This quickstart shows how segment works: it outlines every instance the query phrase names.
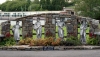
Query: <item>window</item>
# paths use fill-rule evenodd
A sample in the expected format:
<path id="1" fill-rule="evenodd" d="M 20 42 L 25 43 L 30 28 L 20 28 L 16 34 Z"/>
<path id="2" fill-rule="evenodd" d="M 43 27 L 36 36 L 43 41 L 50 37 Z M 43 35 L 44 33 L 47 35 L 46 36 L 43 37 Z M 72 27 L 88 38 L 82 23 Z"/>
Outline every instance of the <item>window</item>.
<path id="1" fill-rule="evenodd" d="M 12 17 L 16 17 L 16 13 L 13 13 Z"/>

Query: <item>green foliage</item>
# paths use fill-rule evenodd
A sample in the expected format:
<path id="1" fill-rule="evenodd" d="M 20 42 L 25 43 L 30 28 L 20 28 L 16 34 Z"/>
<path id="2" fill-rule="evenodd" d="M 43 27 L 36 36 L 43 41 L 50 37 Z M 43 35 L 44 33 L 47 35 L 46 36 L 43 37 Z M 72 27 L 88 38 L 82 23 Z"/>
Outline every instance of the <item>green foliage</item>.
<path id="1" fill-rule="evenodd" d="M 75 9 L 78 15 L 82 15 L 82 16 L 94 18 L 99 19 L 100 17 L 100 0 L 90 0 L 92 1 L 88 0 L 77 0 L 77 2 L 75 6 Z"/>
<path id="2" fill-rule="evenodd" d="M 4 11 L 6 11 L 6 8 L 7 4 L 11 1 L 8 1 L 0 5 L 0 9 Z"/>
<path id="3" fill-rule="evenodd" d="M 38 4 L 31 4 L 28 9 L 32 11 L 39 11 L 40 7 L 40 5 Z"/>
<path id="4" fill-rule="evenodd" d="M 7 1 L 4 3 L 0 5 L 0 9 L 3 11 L 27 11 L 30 4 L 30 0 L 13 0 L 11 1 Z"/>
<path id="5" fill-rule="evenodd" d="M 41 5 L 42 9 L 47 10 L 62 10 L 64 6 L 65 7 L 74 5 L 74 2 L 70 3 L 66 2 L 68 1 L 62 0 L 41 0 L 40 3 L 40 7 Z"/>
<path id="6" fill-rule="evenodd" d="M 87 42 L 88 45 L 100 45 L 100 40 L 97 36 L 96 38 L 89 38 Z"/>
<path id="7" fill-rule="evenodd" d="M 70 46 L 74 46 L 81 45 L 81 43 L 78 38 L 72 36 L 66 39 L 66 40 L 61 42 L 61 45 Z"/>
<path id="8" fill-rule="evenodd" d="M 6 38 L 2 41 L 0 42 L 0 46 L 11 46 L 16 44 L 16 43 L 13 37 L 9 37 L 11 38 Z"/>
<path id="9" fill-rule="evenodd" d="M 39 0 L 34 0 L 33 4 L 34 3 L 35 4 L 39 4 L 40 3 Z"/>
<path id="10" fill-rule="evenodd" d="M 73 1 L 72 3 L 69 3 L 64 0 L 39 0 L 41 1 L 37 0 L 32 1 L 30 0 L 11 0 L 13 1 L 7 0 L 6 2 L 0 5 L 0 10 L 5 11 L 35 11 L 48 10 L 61 10 L 64 8 L 62 7 L 73 6 L 74 5 Z"/>

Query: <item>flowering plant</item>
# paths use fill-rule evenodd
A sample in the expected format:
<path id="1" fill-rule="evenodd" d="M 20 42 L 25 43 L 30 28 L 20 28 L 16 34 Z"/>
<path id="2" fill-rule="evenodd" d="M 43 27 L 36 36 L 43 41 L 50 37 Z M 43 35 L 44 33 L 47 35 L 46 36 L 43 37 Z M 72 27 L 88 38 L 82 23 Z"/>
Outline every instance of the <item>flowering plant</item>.
<path id="1" fill-rule="evenodd" d="M 10 32 L 7 32 L 5 35 L 5 37 L 10 37 L 11 36 Z"/>

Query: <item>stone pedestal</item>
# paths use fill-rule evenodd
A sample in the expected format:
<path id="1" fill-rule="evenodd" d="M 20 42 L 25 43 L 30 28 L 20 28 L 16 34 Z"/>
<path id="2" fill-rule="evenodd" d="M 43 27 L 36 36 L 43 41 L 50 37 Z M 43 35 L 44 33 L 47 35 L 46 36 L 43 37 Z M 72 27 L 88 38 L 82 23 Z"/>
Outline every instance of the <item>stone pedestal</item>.
<path id="1" fill-rule="evenodd" d="M 22 37 L 24 38 L 28 37 L 32 37 L 33 35 L 33 20 L 31 19 L 26 19 L 22 21 Z"/>

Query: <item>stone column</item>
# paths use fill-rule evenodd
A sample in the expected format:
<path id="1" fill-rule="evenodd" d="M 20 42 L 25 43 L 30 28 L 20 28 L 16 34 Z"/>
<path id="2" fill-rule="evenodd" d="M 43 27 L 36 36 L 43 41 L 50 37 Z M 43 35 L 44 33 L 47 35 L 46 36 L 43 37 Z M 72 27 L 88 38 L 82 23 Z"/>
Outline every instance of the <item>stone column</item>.
<path id="1" fill-rule="evenodd" d="M 51 14 L 50 14 L 46 16 L 46 21 L 44 26 L 45 28 L 45 37 L 56 37 L 56 32 L 55 34 L 56 30 L 56 26 L 55 23 L 54 25 L 55 21 L 52 16 Z"/>
<path id="2" fill-rule="evenodd" d="M 5 35 L 6 33 L 10 33 L 10 24 L 11 26 L 10 21 L 6 21 L 8 22 L 3 22 L 1 25 L 1 34 Z"/>
<path id="3" fill-rule="evenodd" d="M 73 36 L 77 37 L 78 35 L 78 26 L 77 17 L 73 15 L 74 16 L 71 16 L 73 27 L 73 31 L 74 35 Z"/>
<path id="4" fill-rule="evenodd" d="M 22 20 L 22 37 L 24 38 L 29 37 L 33 37 L 33 20 L 31 19 L 26 19 Z"/>
<path id="5" fill-rule="evenodd" d="M 68 37 L 71 36 L 77 37 L 78 35 L 78 30 L 77 25 L 78 27 L 77 20 L 76 16 L 72 16 L 68 19 L 67 19 L 66 23 L 65 21 L 66 25 L 67 32 L 66 32 Z"/>

